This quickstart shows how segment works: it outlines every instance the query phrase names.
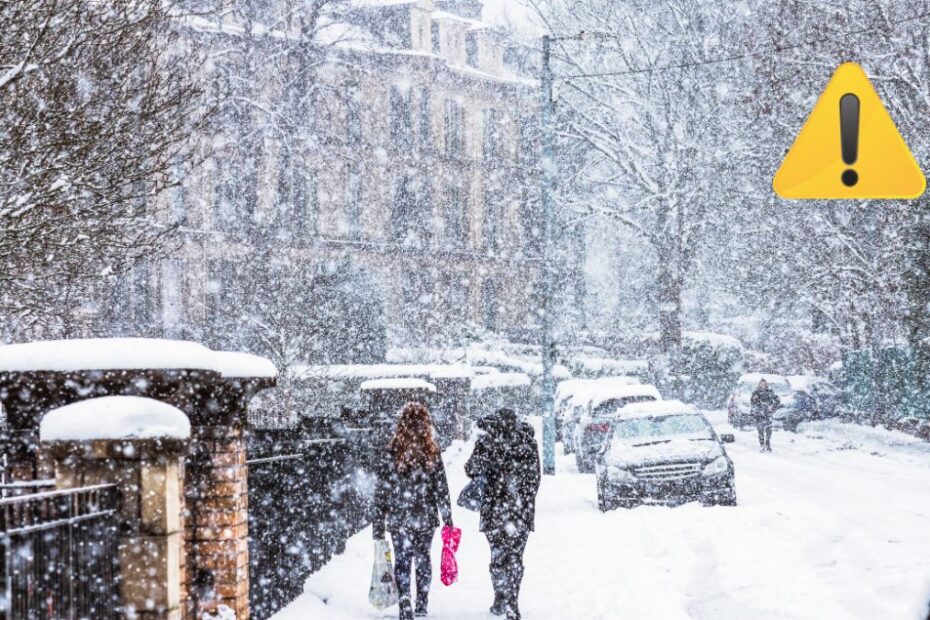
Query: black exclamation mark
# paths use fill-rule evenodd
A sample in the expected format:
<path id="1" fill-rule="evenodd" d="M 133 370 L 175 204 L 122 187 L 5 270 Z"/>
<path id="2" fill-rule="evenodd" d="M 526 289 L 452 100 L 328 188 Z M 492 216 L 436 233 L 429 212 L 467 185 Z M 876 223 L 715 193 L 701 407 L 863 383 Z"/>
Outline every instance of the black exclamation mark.
<path id="1" fill-rule="evenodd" d="M 845 164 L 849 166 L 853 165 L 857 160 L 859 130 L 860 102 L 857 96 L 851 93 L 847 93 L 841 97 L 840 102 L 841 143 L 842 157 Z M 848 168 L 841 174 L 842 183 L 848 187 L 854 187 L 858 181 L 858 175 L 855 170 Z"/>

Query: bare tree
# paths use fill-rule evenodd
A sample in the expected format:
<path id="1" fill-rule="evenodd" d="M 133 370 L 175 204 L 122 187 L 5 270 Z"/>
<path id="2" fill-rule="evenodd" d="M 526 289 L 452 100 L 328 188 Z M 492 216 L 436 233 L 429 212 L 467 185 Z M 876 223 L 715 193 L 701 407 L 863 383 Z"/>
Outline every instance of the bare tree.
<path id="1" fill-rule="evenodd" d="M 99 275 L 121 270 L 140 257 L 162 249 L 171 232 L 154 208 L 160 193 L 177 181 L 172 172 L 182 171 L 196 160 L 198 132 L 208 114 L 194 72 L 200 61 L 198 52 L 183 45 L 174 26 L 188 8 L 183 0 L 1 0 L 0 9 L 0 179 L 0 323 L 7 334 L 33 329 L 39 332 L 57 331 L 55 317 L 60 314 L 60 290 L 91 286 Z M 87 296 L 74 293 L 70 298 L 78 303 Z"/>

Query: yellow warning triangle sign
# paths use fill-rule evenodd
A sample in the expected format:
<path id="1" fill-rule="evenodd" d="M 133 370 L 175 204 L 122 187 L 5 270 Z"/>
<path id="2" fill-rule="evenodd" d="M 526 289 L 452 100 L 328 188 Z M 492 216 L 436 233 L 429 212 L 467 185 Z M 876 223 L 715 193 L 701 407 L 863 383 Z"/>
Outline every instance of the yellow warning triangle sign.
<path id="1" fill-rule="evenodd" d="M 862 68 L 857 63 L 844 63 L 835 72 L 774 177 L 773 188 L 782 198 L 799 199 L 917 198 L 925 191 L 925 177 Z"/>

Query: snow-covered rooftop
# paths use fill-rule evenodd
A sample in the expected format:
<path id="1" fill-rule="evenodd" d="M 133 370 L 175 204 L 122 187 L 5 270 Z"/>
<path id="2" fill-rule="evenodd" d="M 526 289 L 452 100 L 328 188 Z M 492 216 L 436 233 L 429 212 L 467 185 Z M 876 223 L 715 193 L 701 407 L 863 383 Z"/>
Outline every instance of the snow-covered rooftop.
<path id="1" fill-rule="evenodd" d="M 108 439 L 188 438 L 190 434 L 190 422 L 184 413 L 171 405 L 152 399 L 134 396 L 105 396 L 81 401 L 51 410 L 43 418 L 40 424 L 40 440 L 45 441 L 78 441 Z"/>
<path id="2" fill-rule="evenodd" d="M 0 371 L 49 371 L 66 372 L 90 370 L 149 369 L 197 369 L 212 370 L 228 377 L 274 377 L 278 373 L 271 362 L 258 356 L 242 353 L 213 351 L 196 342 L 151 338 L 102 338 L 98 339 L 82 339 L 38 341 L 0 346 Z"/>
<path id="3" fill-rule="evenodd" d="M 497 374 L 487 374 L 474 377 L 471 382 L 471 391 L 479 391 L 488 389 L 512 387 L 527 386 L 531 385 L 531 380 L 525 373 L 499 373 Z"/>
<path id="4" fill-rule="evenodd" d="M 435 385 L 422 379 L 406 377 L 397 378 L 373 379 L 362 382 L 360 389 L 363 391 L 386 390 L 420 390 L 432 393 L 436 391 Z"/>

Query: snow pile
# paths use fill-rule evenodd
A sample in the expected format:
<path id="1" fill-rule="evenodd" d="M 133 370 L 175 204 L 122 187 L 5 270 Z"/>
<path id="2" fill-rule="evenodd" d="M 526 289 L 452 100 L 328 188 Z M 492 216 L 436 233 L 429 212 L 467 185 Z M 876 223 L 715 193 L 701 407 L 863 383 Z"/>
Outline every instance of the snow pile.
<path id="1" fill-rule="evenodd" d="M 385 390 L 421 390 L 433 393 L 436 389 L 434 385 L 422 379 L 405 377 L 397 378 L 373 379 L 362 382 L 360 388 L 362 391 Z"/>
<path id="2" fill-rule="evenodd" d="M 376 379 L 396 377 L 410 377 L 414 376 L 429 377 L 466 377 L 474 374 L 474 370 L 470 366 L 459 364 L 344 364 L 322 365 L 294 365 L 294 375 L 302 379 L 320 378 L 331 379 L 345 378 L 364 379 Z"/>
<path id="3" fill-rule="evenodd" d="M 223 351 L 214 353 L 214 368 L 220 372 L 222 376 L 229 378 L 273 378 L 277 376 L 277 369 L 270 360 L 256 355 L 242 352 Z"/>
<path id="4" fill-rule="evenodd" d="M 531 380 L 526 374 L 520 373 L 499 373 L 497 374 L 491 374 L 481 375 L 473 378 L 470 386 L 472 391 L 479 391 L 489 389 L 518 387 L 531 385 Z"/>
<path id="5" fill-rule="evenodd" d="M 227 377 L 275 377 L 277 372 L 273 364 L 265 358 L 245 353 L 213 351 L 196 342 L 150 338 L 100 338 L 94 339 L 55 340 L 13 344 L 0 347 L 0 371 L 17 372 L 41 371 L 70 372 L 90 370 L 107 370 L 196 369 L 213 370 Z"/>
<path id="6" fill-rule="evenodd" d="M 190 423 L 186 415 L 177 408 L 157 400 L 134 396 L 105 396 L 81 401 L 51 410 L 43 418 L 40 425 L 40 437 L 42 441 L 81 441 L 107 439 L 189 438 L 190 434 Z"/>
<path id="7" fill-rule="evenodd" d="M 643 360 L 622 360 L 599 357 L 582 356 L 572 360 L 571 365 L 577 368 L 580 372 L 597 375 L 634 375 L 638 373 L 646 373 L 649 369 L 648 362 Z"/>
<path id="8" fill-rule="evenodd" d="M 0 371 L 58 371 L 63 372 L 89 370 L 133 369 L 214 369 L 214 352 L 196 342 L 143 338 L 102 338 L 96 339 L 57 340 L 29 342 L 0 347 Z"/>

